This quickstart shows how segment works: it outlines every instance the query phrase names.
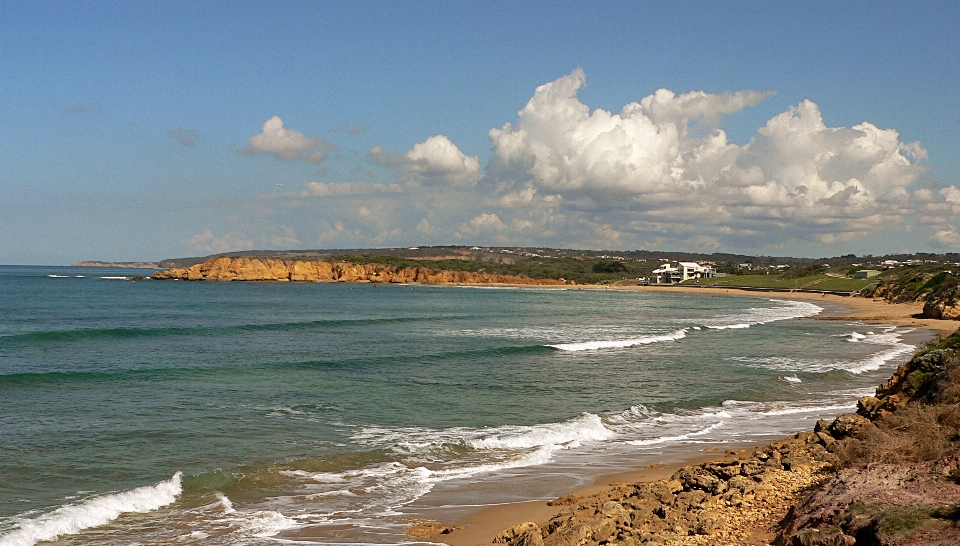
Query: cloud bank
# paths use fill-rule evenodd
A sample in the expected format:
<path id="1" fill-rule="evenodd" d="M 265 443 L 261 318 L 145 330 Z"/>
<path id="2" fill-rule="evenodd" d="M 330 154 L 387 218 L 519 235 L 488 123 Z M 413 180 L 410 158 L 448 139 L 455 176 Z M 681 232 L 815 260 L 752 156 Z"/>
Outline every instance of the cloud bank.
<path id="1" fill-rule="evenodd" d="M 592 111 L 575 96 L 586 79 L 580 70 L 538 88 L 515 122 L 489 132 L 494 151 L 486 175 L 495 182 L 503 205 L 534 201 L 533 196 L 552 197 L 564 208 L 613 214 L 625 230 L 675 232 L 692 223 L 720 235 L 731 235 L 760 244 L 773 233 L 828 242 L 851 240 L 903 218 L 909 187 L 917 181 L 922 169 L 915 161 L 927 157 L 919 143 L 903 144 L 895 130 L 879 128 L 867 122 L 848 128 L 826 126 L 816 104 L 806 100 L 769 120 L 744 147 L 732 144 L 717 124 L 725 117 L 769 97 L 771 93 L 744 91 L 716 96 L 697 91 L 677 96 L 666 88 L 624 107 L 618 114 L 599 109 Z M 694 124 L 707 129 L 703 136 L 692 130 Z"/>
<path id="2" fill-rule="evenodd" d="M 443 134 L 434 134 L 402 153 L 375 147 L 366 152 L 366 160 L 385 169 L 386 176 L 362 182 L 335 181 L 307 183 L 299 194 L 285 194 L 285 198 L 304 200 L 287 208 L 311 211 L 321 228 L 300 227 L 298 233 L 316 233 L 317 245 L 501 244 L 617 248 L 686 248 L 704 251 L 731 250 L 752 252 L 797 248 L 819 248 L 824 253 L 896 229 L 923 243 L 919 247 L 960 248 L 960 189 L 923 179 L 926 151 L 919 142 L 903 142 L 898 132 L 866 121 L 850 127 L 828 126 L 815 102 L 803 100 L 769 119 L 745 144 L 731 143 L 722 127 L 724 120 L 775 95 L 771 92 L 749 90 L 718 94 L 696 91 L 678 94 L 664 88 L 623 106 L 618 112 L 590 108 L 577 97 L 587 77 L 581 69 L 538 87 L 513 121 L 489 130 L 490 151 L 484 167 L 478 155 L 469 155 Z M 244 152 L 270 154 L 285 160 L 319 161 L 333 145 L 285 128 L 279 117 L 270 118 Z"/>

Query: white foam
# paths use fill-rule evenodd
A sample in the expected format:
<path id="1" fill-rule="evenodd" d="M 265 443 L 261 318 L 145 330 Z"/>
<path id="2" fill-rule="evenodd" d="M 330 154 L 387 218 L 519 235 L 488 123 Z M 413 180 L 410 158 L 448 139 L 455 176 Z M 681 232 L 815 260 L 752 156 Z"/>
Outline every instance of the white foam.
<path id="1" fill-rule="evenodd" d="M 720 421 L 700 430 L 694 432 L 673 436 L 665 436 L 647 439 L 626 441 L 627 444 L 636 446 L 651 445 L 683 441 L 695 437 L 704 435 L 725 425 L 724 422 Z"/>
<path id="2" fill-rule="evenodd" d="M 856 404 L 834 404 L 830 405 L 814 405 L 794 407 L 781 407 L 780 408 L 757 412 L 765 415 L 773 416 L 778 415 L 786 415 L 808 413 L 844 412 L 856 409 Z"/>
<path id="3" fill-rule="evenodd" d="M 686 329 L 683 329 L 665 334 L 645 336 L 636 338 L 617 340 L 606 340 L 546 345 L 563 351 L 577 351 L 594 350 L 614 348 L 623 348 L 662 342 L 675 341 L 686 337 Z"/>
<path id="4" fill-rule="evenodd" d="M 233 505 L 229 498 L 224 494 L 220 492 L 215 493 L 224 509 L 224 512 L 228 514 L 234 513 L 236 511 L 233 507 Z"/>
<path id="5" fill-rule="evenodd" d="M 560 446 L 575 443 L 601 441 L 611 437 L 616 433 L 607 428 L 597 414 L 585 413 L 577 417 L 563 422 L 532 425 L 509 425 L 479 428 L 455 427 L 440 430 L 421 427 L 405 427 L 393 429 L 377 427 L 363 427 L 352 436 L 353 441 L 376 448 L 387 448 L 414 454 L 422 454 L 445 445 L 461 445 L 476 450 L 527 450 L 551 445 Z"/>
<path id="6" fill-rule="evenodd" d="M 64 275 L 48 274 L 47 276 L 50 278 L 69 278 L 69 276 Z"/>
<path id="7" fill-rule="evenodd" d="M 504 427 L 505 430 L 479 438 L 467 441 L 467 445 L 475 449 L 510 449 L 515 450 L 554 445 L 558 446 L 567 444 L 600 441 L 608 439 L 614 436 L 615 432 L 606 427 L 599 416 L 591 413 L 585 413 L 579 417 L 565 422 L 539 425 L 528 427 Z"/>
<path id="8" fill-rule="evenodd" d="M 791 376 L 784 376 L 780 377 L 780 379 L 788 382 L 795 383 L 802 383 L 802 380 L 795 375 L 797 374 L 795 374 Z"/>
<path id="9" fill-rule="evenodd" d="M 90 498 L 76 504 L 67 505 L 33 519 L 24 519 L 20 521 L 17 529 L 0 537 L 0 546 L 31 546 L 40 541 L 52 541 L 63 535 L 75 534 L 85 529 L 104 525 L 114 520 L 124 513 L 140 513 L 152 511 L 172 503 L 182 491 L 181 480 L 181 473 L 177 472 L 172 478 L 154 485 L 140 487 L 132 490 Z"/>
<path id="10" fill-rule="evenodd" d="M 128 277 L 122 276 L 103 276 L 99 278 L 101 279 L 108 280 L 128 280 Z"/>
<path id="11" fill-rule="evenodd" d="M 737 329 L 742 329 L 757 325 L 778 321 L 807 317 L 821 313 L 823 308 L 808 302 L 791 301 L 785 300 L 769 299 L 779 305 L 769 308 L 750 308 L 736 314 L 718 316 L 702 321 L 705 327 L 716 330 Z"/>
<path id="12" fill-rule="evenodd" d="M 888 346 L 888 348 L 852 361 L 816 359 L 797 359 L 777 356 L 771 357 L 736 357 L 730 359 L 747 364 L 774 370 L 789 371 L 799 371 L 811 373 L 822 373 L 835 370 L 844 371 L 855 374 L 859 374 L 880 369 L 889 362 L 902 359 L 909 356 L 915 351 L 916 347 L 902 342 L 901 335 L 911 330 L 895 331 L 895 327 L 880 334 L 866 335 L 855 332 L 843 335 L 847 341 L 860 344 Z M 788 377 L 781 377 L 787 381 L 794 381 Z"/>

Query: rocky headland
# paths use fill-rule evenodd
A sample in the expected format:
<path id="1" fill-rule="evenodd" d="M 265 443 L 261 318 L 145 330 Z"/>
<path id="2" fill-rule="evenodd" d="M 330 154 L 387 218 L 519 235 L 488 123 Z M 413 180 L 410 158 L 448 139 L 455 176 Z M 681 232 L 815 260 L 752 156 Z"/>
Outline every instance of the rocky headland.
<path id="1" fill-rule="evenodd" d="M 904 365 L 873 396 L 860 399 L 857 413 L 840 416 L 831 422 L 819 421 L 816 428 L 750 451 L 729 452 L 723 460 L 679 469 L 669 479 L 646 483 L 619 484 L 604 492 L 584 498 L 569 495 L 550 503 L 564 508 L 548 521 L 522 523 L 497 535 L 492 542 L 512 546 L 632 546 L 642 544 L 739 545 L 770 544 L 803 546 L 880 545 L 960 545 L 960 351 L 960 330 L 932 344 Z"/>
<path id="2" fill-rule="evenodd" d="M 539 279 L 521 276 L 490 273 L 434 269 L 423 267 L 398 267 L 380 264 L 361 264 L 345 262 L 331 262 L 316 260 L 234 257 L 219 257 L 185 268 L 173 268 L 155 273 L 152 278 L 158 280 L 173 279 L 195 281 L 209 280 L 214 281 L 291 281 L 314 282 L 353 282 L 429 284 L 499 284 L 522 285 L 565 285 L 566 281 L 555 279 Z"/>
<path id="3" fill-rule="evenodd" d="M 914 302 L 923 303 L 922 316 L 929 318 L 947 320 L 960 320 L 960 278 L 953 272 L 926 273 L 920 272 L 904 274 L 892 280 L 879 284 L 873 291 L 873 297 L 879 297 L 893 303 Z"/>

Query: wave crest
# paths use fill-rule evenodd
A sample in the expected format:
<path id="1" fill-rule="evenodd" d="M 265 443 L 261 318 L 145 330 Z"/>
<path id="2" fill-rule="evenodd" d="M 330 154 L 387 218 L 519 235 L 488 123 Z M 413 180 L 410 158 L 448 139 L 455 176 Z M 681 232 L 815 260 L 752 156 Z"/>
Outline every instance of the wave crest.
<path id="1" fill-rule="evenodd" d="M 132 490 L 90 498 L 75 504 L 63 506 L 53 511 L 33 519 L 20 520 L 19 528 L 8 534 L 0 536 L 0 546 L 31 546 L 40 541 L 52 541 L 63 535 L 75 534 L 89 528 L 102 526 L 117 518 L 124 513 L 141 513 L 155 510 L 174 502 L 182 491 L 181 472 L 176 472 L 171 479 L 149 486 L 143 486 Z"/>

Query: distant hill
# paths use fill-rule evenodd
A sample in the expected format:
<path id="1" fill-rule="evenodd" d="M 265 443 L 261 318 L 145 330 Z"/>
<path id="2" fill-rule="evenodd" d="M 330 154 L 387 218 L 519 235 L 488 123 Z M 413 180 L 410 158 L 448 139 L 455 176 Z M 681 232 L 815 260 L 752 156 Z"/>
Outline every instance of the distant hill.
<path id="1" fill-rule="evenodd" d="M 657 263 L 661 260 L 712 262 L 718 264 L 749 264 L 754 267 L 763 267 L 769 265 L 788 265 L 794 267 L 828 263 L 832 267 L 853 266 L 875 264 L 888 260 L 900 262 L 917 261 L 935 261 L 941 263 L 960 263 L 960 253 L 936 254 L 929 253 L 856 256 L 852 254 L 826 258 L 798 258 L 786 256 L 758 256 L 729 253 L 698 253 L 694 252 L 633 250 L 627 251 L 571 249 L 560 249 L 541 247 L 421 246 L 423 247 L 364 249 L 265 250 L 254 250 L 224 253 L 205 256 L 165 259 L 158 263 L 160 268 L 187 267 L 218 257 L 246 257 L 312 260 L 328 260 L 335 257 L 377 256 L 407 260 L 428 261 L 458 260 L 470 262 L 486 262 L 512 264 L 531 259 L 610 259 L 620 261 L 645 262 Z"/>

